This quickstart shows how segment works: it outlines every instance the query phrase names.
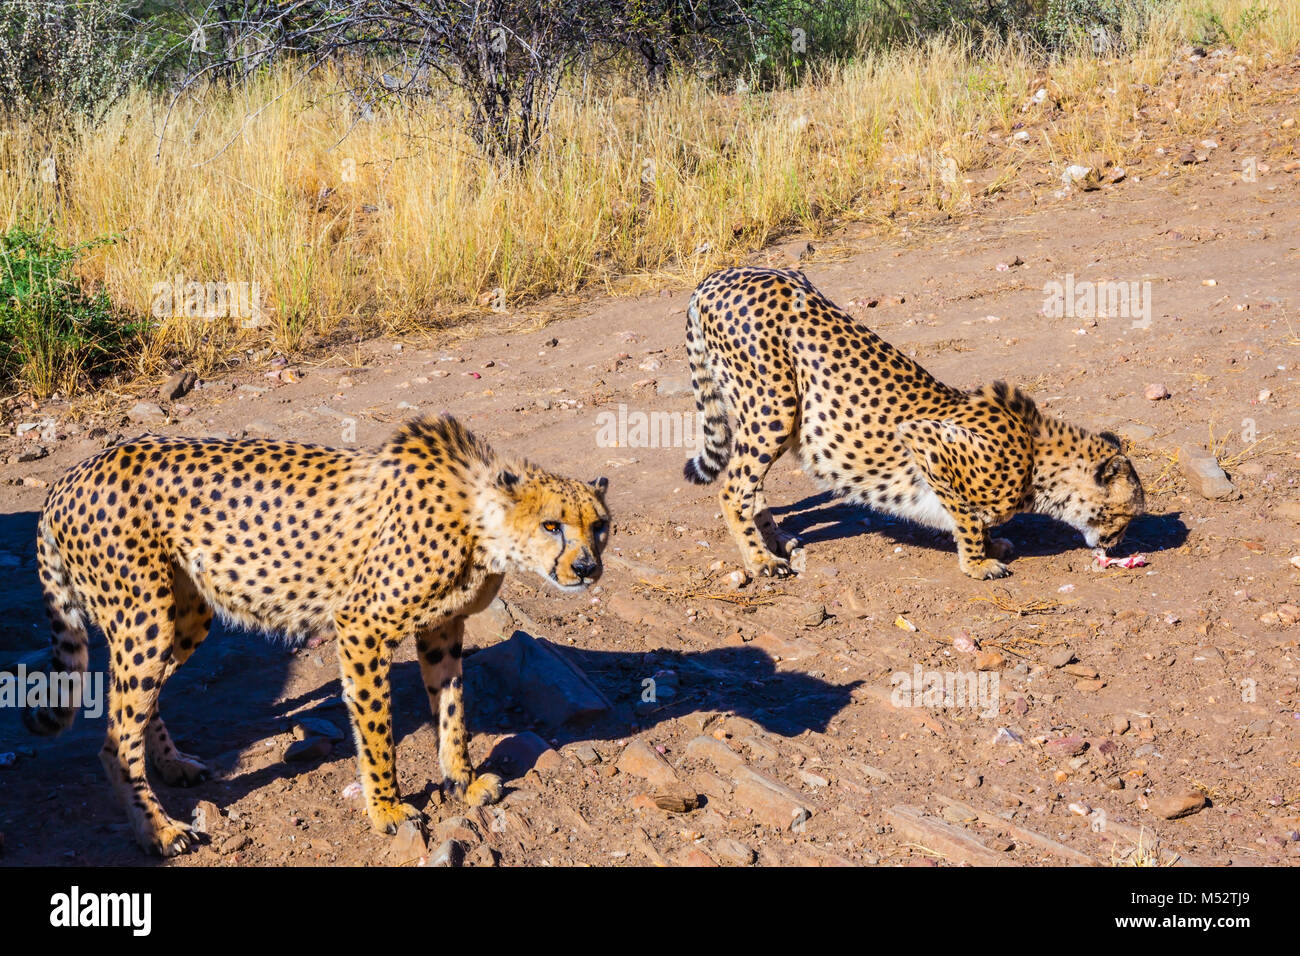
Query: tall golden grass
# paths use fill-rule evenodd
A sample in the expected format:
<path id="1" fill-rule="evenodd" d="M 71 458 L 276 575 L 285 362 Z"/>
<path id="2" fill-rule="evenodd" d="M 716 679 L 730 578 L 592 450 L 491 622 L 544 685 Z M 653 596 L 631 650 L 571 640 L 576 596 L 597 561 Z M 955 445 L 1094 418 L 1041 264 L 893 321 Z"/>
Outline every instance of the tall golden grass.
<path id="1" fill-rule="evenodd" d="M 467 321 L 489 304 L 510 307 L 556 292 L 633 287 L 673 275 L 685 283 L 794 228 L 818 232 L 844 220 L 896 221 L 916 212 L 958 210 L 971 199 L 963 172 L 977 167 L 992 171 L 993 188 L 1013 183 L 1026 167 L 1041 171 L 1100 152 L 1122 163 L 1149 88 L 1158 86 L 1178 49 L 1214 10 L 1240 53 L 1277 58 L 1300 47 L 1300 1 L 1212 0 L 1172 7 L 1125 55 L 1101 59 L 1083 51 L 1048 66 L 1015 46 L 937 39 L 923 46 L 878 52 L 808 77 L 796 90 L 723 94 L 686 74 L 653 92 L 611 80 L 565 91 L 540 154 L 524 171 L 498 169 L 483 161 L 453 120 L 457 104 L 381 107 L 363 121 L 335 77 L 282 69 L 240 90 L 214 90 L 176 103 L 141 91 L 118 106 L 103 125 L 64 143 L 48 144 L 45 131 L 25 124 L 0 130 L 0 223 L 46 221 L 68 243 L 115 233 L 121 241 L 97 250 L 80 268 L 119 305 L 145 315 L 154 310 L 157 285 L 174 279 L 257 283 L 262 321 L 186 317 L 164 310 L 141 358 L 142 370 L 177 352 L 203 367 L 252 344 L 291 351 L 343 331 L 403 332 Z M 1179 132 L 1196 135 L 1232 103 L 1230 83 L 1171 115 Z M 1042 123 L 1026 100 L 1044 82 L 1062 108 Z M 1008 134 L 1021 121 L 1037 129 L 1030 144 L 1016 144 Z M 57 182 L 41 177 L 39 162 L 55 156 Z"/>

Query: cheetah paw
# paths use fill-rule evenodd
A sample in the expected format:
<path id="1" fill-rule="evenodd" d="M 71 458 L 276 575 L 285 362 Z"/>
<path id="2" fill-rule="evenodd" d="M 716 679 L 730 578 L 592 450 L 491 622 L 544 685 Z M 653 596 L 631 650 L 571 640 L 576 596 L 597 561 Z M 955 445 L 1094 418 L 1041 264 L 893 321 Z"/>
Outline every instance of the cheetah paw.
<path id="1" fill-rule="evenodd" d="M 755 561 L 748 569 L 750 574 L 755 577 L 788 578 L 796 573 L 787 559 L 768 556 Z"/>
<path id="2" fill-rule="evenodd" d="M 137 840 L 146 852 L 165 858 L 178 856 L 197 847 L 201 841 L 199 834 L 190 826 L 171 819 L 165 819 L 162 824 L 151 830 L 137 834 Z"/>
<path id="3" fill-rule="evenodd" d="M 411 805 L 402 802 L 392 801 L 371 806 L 369 810 L 369 816 L 376 830 L 390 834 L 395 834 L 403 823 L 410 821 L 423 822 L 423 814 Z"/>
<path id="4" fill-rule="evenodd" d="M 1001 561 L 990 559 L 970 561 L 962 570 L 970 577 L 977 580 L 986 580 L 1007 577 L 1011 572 Z"/>
<path id="5" fill-rule="evenodd" d="M 503 786 L 501 779 L 497 774 L 480 774 L 467 788 L 464 795 L 465 802 L 470 806 L 483 806 L 495 803 L 501 799 Z"/>

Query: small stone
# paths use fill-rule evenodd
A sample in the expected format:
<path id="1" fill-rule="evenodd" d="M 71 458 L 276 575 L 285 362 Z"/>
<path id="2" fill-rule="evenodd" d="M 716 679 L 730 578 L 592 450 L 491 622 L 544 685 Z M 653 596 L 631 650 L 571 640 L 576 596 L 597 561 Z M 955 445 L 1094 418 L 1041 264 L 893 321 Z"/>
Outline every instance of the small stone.
<path id="1" fill-rule="evenodd" d="M 418 821 L 408 820 L 401 824 L 389 847 L 388 851 L 394 862 L 399 865 L 416 861 L 427 854 L 427 847 L 423 830 Z"/>
<path id="2" fill-rule="evenodd" d="M 1111 725 L 1112 733 L 1118 736 L 1126 733 L 1130 728 L 1130 722 L 1126 716 L 1117 714 L 1112 717 Z"/>
<path id="3" fill-rule="evenodd" d="M 712 848 L 716 856 L 725 862 L 740 866 L 750 866 L 756 861 L 756 853 L 751 847 L 732 838 L 723 838 L 713 843 Z"/>
<path id="4" fill-rule="evenodd" d="M 1155 401 L 1164 400 L 1170 398 L 1170 392 L 1164 384 L 1155 383 L 1147 385 L 1144 392 L 1144 397 L 1148 400 Z"/>
<path id="5" fill-rule="evenodd" d="M 820 604 L 808 604 L 795 614 L 795 620 L 800 626 L 810 628 L 819 626 L 827 617 L 825 606 Z"/>
<path id="6" fill-rule="evenodd" d="M 283 759 L 290 762 L 301 762 L 320 759 L 327 757 L 331 754 L 333 745 L 329 739 L 322 737 L 313 737 L 296 741 L 287 747 L 283 755 Z"/>
<path id="7" fill-rule="evenodd" d="M 182 397 L 192 390 L 197 380 L 197 375 L 192 371 L 187 370 L 175 374 L 164 383 L 159 390 L 159 398 L 165 401 L 174 401 Z"/>
<path id="8" fill-rule="evenodd" d="M 1080 679 L 1075 682 L 1075 689 L 1081 692 L 1089 693 L 1098 691 L 1105 687 L 1105 681 L 1100 679 Z"/>
<path id="9" fill-rule="evenodd" d="M 1188 791 L 1182 793 L 1165 796 L 1153 796 L 1147 798 L 1147 808 L 1154 814 L 1165 819 L 1176 819 L 1196 813 L 1205 807 L 1208 801 L 1204 795 L 1198 791 Z"/>
<path id="10" fill-rule="evenodd" d="M 995 671 L 1002 667 L 1005 662 L 1003 655 L 995 651 L 982 651 L 976 655 L 975 662 L 976 669 L 980 671 Z"/>
<path id="11" fill-rule="evenodd" d="M 241 851 L 253 843 L 251 836 L 245 833 L 239 833 L 228 837 L 218 845 L 218 852 L 222 855 L 229 855 Z"/>
<path id="12" fill-rule="evenodd" d="M 1060 669 L 1065 667 L 1075 660 L 1075 656 L 1073 651 L 1070 647 L 1066 646 L 1053 651 L 1048 660 L 1049 665 L 1055 669 Z"/>
<path id="13" fill-rule="evenodd" d="M 16 457 L 15 461 L 19 463 L 25 463 L 39 460 L 45 458 L 48 454 L 48 449 L 42 446 L 37 445 L 23 449 Z"/>
<path id="14" fill-rule="evenodd" d="M 1066 737 L 1048 741 L 1045 746 L 1048 753 L 1055 756 L 1066 757 L 1075 756 L 1082 753 L 1088 746 L 1087 741 L 1080 737 L 1073 735 Z"/>
<path id="15" fill-rule="evenodd" d="M 210 800 L 200 800 L 196 805 L 192 813 L 191 819 L 195 830 L 203 834 L 211 834 L 221 827 L 223 820 L 220 808 Z"/>
<path id="16" fill-rule="evenodd" d="M 672 787 L 657 791 L 652 798 L 655 806 L 668 812 L 681 814 L 690 812 L 698 808 L 700 804 L 699 797 L 694 791 L 677 787 Z"/>
<path id="17" fill-rule="evenodd" d="M 167 416 L 164 410 L 158 404 L 147 402 L 139 402 L 128 411 L 127 415 L 130 420 L 139 423 L 159 423 L 165 421 Z"/>
<path id="18" fill-rule="evenodd" d="M 293 731 L 296 738 L 300 740 L 305 740 L 312 737 L 321 737 L 333 742 L 338 742 L 345 739 L 343 732 L 335 725 L 329 721 L 319 718 L 309 717 L 295 719 Z"/>
<path id="19" fill-rule="evenodd" d="M 1178 463 L 1183 474 L 1194 492 L 1204 498 L 1211 500 L 1220 500 L 1237 497 L 1238 493 L 1213 455 L 1203 448 L 1193 445 L 1181 446 L 1178 452 Z"/>
<path id="20" fill-rule="evenodd" d="M 617 760 L 616 766 L 619 771 L 644 779 L 657 786 L 666 787 L 679 782 L 676 774 L 659 753 L 643 741 L 637 740 L 627 746 Z"/>
<path id="21" fill-rule="evenodd" d="M 1094 668 L 1082 663 L 1067 664 L 1063 669 L 1065 673 L 1082 678 L 1095 679 L 1098 675 L 1098 671 Z"/>
<path id="22" fill-rule="evenodd" d="M 438 847 L 430 857 L 428 865 L 432 867 L 460 867 L 465 859 L 465 846 L 455 840 L 446 840 Z"/>

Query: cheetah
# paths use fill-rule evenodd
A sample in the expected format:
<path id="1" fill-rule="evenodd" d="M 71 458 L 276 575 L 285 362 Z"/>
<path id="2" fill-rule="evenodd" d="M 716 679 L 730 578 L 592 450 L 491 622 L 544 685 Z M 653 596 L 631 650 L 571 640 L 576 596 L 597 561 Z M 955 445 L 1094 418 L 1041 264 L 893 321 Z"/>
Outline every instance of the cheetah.
<path id="1" fill-rule="evenodd" d="M 954 534 L 961 571 L 977 580 L 1007 576 L 1010 542 L 991 538 L 987 530 L 1024 511 L 1049 515 L 1081 531 L 1089 547 L 1114 548 L 1145 504 L 1142 483 L 1115 435 L 1093 433 L 1043 414 L 1025 392 L 999 381 L 965 393 L 939 382 L 920 365 L 863 326 L 819 292 L 801 272 L 758 268 L 733 268 L 711 274 L 697 287 L 688 307 L 686 338 L 695 399 L 704 420 L 704 446 L 685 466 L 685 478 L 697 484 L 711 483 L 726 469 L 719 502 L 748 574 L 788 577 L 800 542 L 777 526 L 763 496 L 763 478 L 782 453 L 797 446 L 803 468 L 824 487 L 855 502 Z M 737 420 L 733 435 L 728 414 Z"/>
<path id="2" fill-rule="evenodd" d="M 528 461 L 500 458 L 451 416 L 409 421 L 376 451 L 332 448 L 286 441 L 191 439 L 147 435 L 112 447 L 70 469 L 52 486 L 38 525 L 38 564 L 52 635 L 52 671 L 85 672 L 89 624 L 104 631 L 111 656 L 108 728 L 100 759 L 142 848 L 165 857 L 185 852 L 198 842 L 191 827 L 168 817 L 146 779 L 146 759 L 167 785 L 191 786 L 207 778 L 206 764 L 176 748 L 157 709 L 163 685 L 206 639 L 214 613 L 235 626 L 278 634 L 295 647 L 314 634 L 334 633 L 369 819 L 378 830 L 391 833 L 422 814 L 399 799 L 388 678 L 395 647 L 414 635 L 422 677 L 437 726 L 444 790 L 474 806 L 492 803 L 502 796 L 499 776 L 475 773 L 468 754 L 461 658 L 465 619 L 492 602 L 508 570 L 532 571 L 560 590 L 580 591 L 599 579 L 609 527 L 605 478 L 586 483 L 550 474 Z M 49 736 L 71 725 L 73 709 L 46 706 L 23 714 L 29 730 Z"/>

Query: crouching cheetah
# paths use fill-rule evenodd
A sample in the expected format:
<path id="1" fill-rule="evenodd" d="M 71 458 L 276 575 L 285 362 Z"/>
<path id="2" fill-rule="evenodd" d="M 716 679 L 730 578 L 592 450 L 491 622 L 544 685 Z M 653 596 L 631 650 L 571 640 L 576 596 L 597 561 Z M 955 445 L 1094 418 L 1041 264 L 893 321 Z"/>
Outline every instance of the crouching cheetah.
<path id="1" fill-rule="evenodd" d="M 798 541 L 780 530 L 767 509 L 762 490 L 764 476 L 783 452 L 797 445 L 804 469 L 829 489 L 856 502 L 955 534 L 961 571 L 977 580 L 1005 576 L 1010 543 L 989 538 L 988 529 L 1026 510 L 1051 515 L 1081 531 L 1089 547 L 1114 547 L 1145 505 L 1142 484 L 1114 435 L 1092 433 L 1042 414 L 1028 395 L 999 381 L 967 393 L 947 386 L 828 300 L 800 272 L 737 267 L 712 274 L 699 285 L 688 307 L 687 346 L 696 403 L 704 418 L 705 447 L 685 467 L 686 478 L 702 485 L 727 472 L 720 496 L 722 511 L 749 573 L 786 576 Z M 727 413 L 736 418 L 734 439 Z"/>
<path id="2" fill-rule="evenodd" d="M 389 832 L 421 814 L 398 797 L 388 679 L 393 650 L 414 634 L 424 684 L 438 726 L 440 763 L 446 790 L 477 806 L 500 799 L 501 779 L 474 771 L 468 754 L 461 663 L 464 619 L 492 602 L 507 569 L 531 570 L 561 590 L 581 590 L 599 578 L 608 528 L 604 478 L 587 484 L 549 474 L 531 463 L 500 458 L 451 417 L 410 421 L 375 453 L 281 441 L 190 439 L 147 436 L 115 446 L 75 466 L 52 487 L 38 526 L 38 563 L 51 624 L 53 671 L 86 671 L 88 623 L 99 625 L 108 640 L 111 672 L 108 729 L 100 760 L 143 848 L 167 856 L 186 851 L 197 841 L 191 828 L 167 816 L 146 780 L 146 757 L 168 785 L 190 785 L 206 778 L 204 763 L 176 749 L 157 710 L 163 684 L 206 638 L 214 612 L 237 626 L 282 634 L 291 644 L 317 633 L 334 631 L 368 813 L 376 829 Z M 36 733 L 54 734 L 72 724 L 74 711 L 55 707 L 30 710 L 24 720 Z"/>

